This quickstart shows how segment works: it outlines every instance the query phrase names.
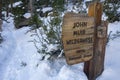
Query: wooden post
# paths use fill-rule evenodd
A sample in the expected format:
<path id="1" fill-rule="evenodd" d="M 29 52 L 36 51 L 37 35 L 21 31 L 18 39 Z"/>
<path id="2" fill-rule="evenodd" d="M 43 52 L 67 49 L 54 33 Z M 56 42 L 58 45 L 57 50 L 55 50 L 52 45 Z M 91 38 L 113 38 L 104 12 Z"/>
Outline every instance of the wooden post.
<path id="1" fill-rule="evenodd" d="M 107 23 L 105 22 L 102 23 L 101 19 L 102 13 L 102 4 L 98 2 L 94 2 L 96 3 L 93 3 L 89 5 L 88 16 L 94 17 L 95 19 L 95 33 L 96 31 L 95 35 L 95 39 L 94 50 L 93 58 L 89 61 L 85 62 L 84 67 L 84 71 L 86 74 L 88 78 L 88 80 L 94 80 L 103 72 L 104 68 L 104 63 L 105 49 L 107 37 Z"/>

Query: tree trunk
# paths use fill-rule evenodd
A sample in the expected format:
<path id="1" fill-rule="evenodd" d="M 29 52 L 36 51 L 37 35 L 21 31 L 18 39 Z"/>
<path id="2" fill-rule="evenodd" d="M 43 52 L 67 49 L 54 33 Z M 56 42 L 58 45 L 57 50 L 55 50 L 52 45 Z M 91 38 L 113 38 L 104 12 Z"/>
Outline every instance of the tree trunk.
<path id="1" fill-rule="evenodd" d="M 0 0 L 0 33 L 2 30 L 2 0 Z"/>
<path id="2" fill-rule="evenodd" d="M 29 0 L 29 9 L 32 16 L 34 15 L 34 2 L 33 4 L 34 0 Z"/>
<path id="3" fill-rule="evenodd" d="M 12 12 L 13 6 L 13 0 L 10 0 L 10 4 L 11 8 L 10 6 L 10 12 Z"/>

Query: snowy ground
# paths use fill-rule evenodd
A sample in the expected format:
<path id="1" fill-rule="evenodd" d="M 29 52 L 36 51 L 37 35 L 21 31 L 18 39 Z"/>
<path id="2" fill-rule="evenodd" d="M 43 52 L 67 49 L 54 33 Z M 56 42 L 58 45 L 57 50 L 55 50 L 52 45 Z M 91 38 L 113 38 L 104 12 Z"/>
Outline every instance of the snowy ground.
<path id="1" fill-rule="evenodd" d="M 85 74 L 83 72 L 83 63 L 78 64 L 70 66 L 66 64 L 66 63 L 65 59 L 59 59 L 53 62 L 49 61 L 40 61 L 40 53 L 39 55 L 36 51 L 36 49 L 33 44 L 33 43 L 28 42 L 33 39 L 30 37 L 31 33 L 24 34 L 30 29 L 27 27 L 16 30 L 14 27 L 12 19 L 9 19 L 9 23 L 4 22 L 3 24 L 3 28 L 2 35 L 4 39 L 4 41 L 1 45 L 0 43 L 0 80 L 87 80 L 87 78 Z M 120 64 L 119 60 L 120 56 L 119 52 L 120 46 L 120 38 L 116 38 L 116 39 L 110 41 L 106 48 L 105 67 L 105 69 L 103 73 L 97 80 L 119 80 L 120 78 L 119 73 L 120 75 Z M 120 26 L 119 28 L 120 22 L 116 22 L 108 25 L 108 33 L 112 30 L 114 34 L 118 29 L 120 32 Z"/>

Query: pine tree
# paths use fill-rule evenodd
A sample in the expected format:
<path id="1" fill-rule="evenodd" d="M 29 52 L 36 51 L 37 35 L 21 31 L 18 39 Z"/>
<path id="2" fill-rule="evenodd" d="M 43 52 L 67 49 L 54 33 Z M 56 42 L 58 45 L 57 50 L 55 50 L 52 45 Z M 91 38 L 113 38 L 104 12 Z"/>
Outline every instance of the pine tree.
<path id="1" fill-rule="evenodd" d="M 48 59 L 49 58 L 51 58 L 53 56 L 59 55 L 62 49 L 61 34 L 62 18 L 63 17 L 62 14 L 63 13 L 65 9 L 64 6 L 64 2 L 65 4 L 64 0 L 45 0 L 47 1 L 41 0 L 37 0 L 37 3 L 36 1 L 34 6 L 35 6 L 36 15 L 33 16 L 32 25 L 33 29 L 35 29 L 35 37 L 36 35 L 38 39 L 34 39 L 33 41 L 35 45 L 35 46 L 37 49 L 38 53 L 43 54 L 43 58 L 41 59 L 45 59 L 45 57 L 49 55 Z M 49 46 L 47 45 L 52 45 L 56 46 L 56 49 L 50 50 L 49 52 Z M 52 9 L 45 12 L 43 12 L 43 8 L 50 8 Z M 42 47 L 41 48 L 37 46 L 38 43 L 42 44 Z M 40 9 L 40 11 L 37 11 L 37 9 Z M 42 16 L 41 13 L 39 16 L 39 12 L 40 13 L 42 12 Z M 44 22 L 45 18 L 47 22 Z M 55 54 L 56 53 L 58 54 Z"/>
<path id="2" fill-rule="evenodd" d="M 104 4 L 103 8 L 104 7 L 103 9 L 106 15 L 107 17 L 108 15 L 108 19 L 107 19 L 109 22 L 120 21 L 120 12 L 118 12 L 118 10 L 120 7 L 120 1 L 118 0 L 105 0 Z"/>

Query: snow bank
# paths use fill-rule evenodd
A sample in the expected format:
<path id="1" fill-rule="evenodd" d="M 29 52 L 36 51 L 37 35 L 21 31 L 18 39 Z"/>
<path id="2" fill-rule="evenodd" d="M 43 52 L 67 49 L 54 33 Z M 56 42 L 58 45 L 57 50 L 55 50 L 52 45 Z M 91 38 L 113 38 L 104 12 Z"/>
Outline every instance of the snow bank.
<path id="1" fill-rule="evenodd" d="M 30 29 L 27 27 L 19 29 L 18 30 L 14 29 L 14 27 L 12 19 L 11 18 L 10 23 L 4 23 L 3 26 L 3 30 L 2 35 L 5 40 L 1 45 L 2 46 L 0 49 L 0 80 L 87 80 L 86 76 L 85 75 L 82 70 L 83 68 L 83 64 L 79 64 L 71 66 L 67 65 L 65 59 L 59 59 L 55 61 L 40 61 L 40 54 L 38 54 L 35 47 L 34 48 L 34 44 L 29 42 L 30 40 L 34 40 L 29 36 L 33 33 L 28 32 L 26 35 L 26 32 Z M 50 49 L 54 47 L 49 45 Z"/>
<path id="2" fill-rule="evenodd" d="M 37 53 L 36 49 L 34 46 L 34 44 L 29 42 L 30 40 L 34 40 L 29 36 L 33 33 L 29 32 L 26 35 L 26 33 L 29 29 L 28 27 L 22 28 L 18 30 L 14 29 L 14 26 L 13 21 L 11 18 L 9 21 L 10 23 L 3 22 L 3 30 L 2 35 L 4 39 L 4 41 L 1 45 L 0 43 L 0 80 L 87 80 L 87 78 L 83 71 L 83 63 L 78 64 L 74 65 L 71 66 L 66 64 L 66 62 L 64 58 L 58 58 L 58 59 L 54 61 L 50 61 L 44 60 L 46 61 L 40 61 L 40 59 L 41 55 Z M 119 80 L 120 78 L 119 73 L 120 75 L 120 61 L 119 63 L 120 55 L 119 53 L 120 47 L 119 48 L 120 42 L 120 38 L 116 38 L 118 39 L 111 40 L 107 46 L 105 60 L 105 68 L 103 74 L 96 80 Z M 120 22 L 116 22 L 114 23 L 110 23 L 108 27 L 108 34 L 111 30 L 114 34 L 118 29 L 120 32 L 120 26 L 119 28 Z M 51 50 L 51 48 L 54 46 L 49 46 Z"/>
<path id="3" fill-rule="evenodd" d="M 28 19 L 29 18 L 31 17 L 31 13 L 25 13 L 23 16 Z"/>
<path id="4" fill-rule="evenodd" d="M 12 56 L 13 55 L 16 44 L 13 43 L 15 43 L 14 36 L 12 35 L 14 30 L 13 27 L 14 27 L 13 23 L 12 18 L 11 18 L 7 21 L 11 23 L 8 24 L 4 22 L 3 21 L 3 26 L 2 30 L 3 30 L 1 34 L 4 40 L 2 44 L 0 44 L 0 80 L 4 80 L 1 78 L 3 77 L 5 70 L 6 72 L 6 68 L 8 65 L 8 63 Z"/>
<path id="5" fill-rule="evenodd" d="M 14 2 L 13 7 L 16 7 L 20 5 L 21 4 L 23 3 L 20 1 L 19 1 L 15 3 Z M 10 4 L 9 7 L 11 7 Z"/>
<path id="6" fill-rule="evenodd" d="M 50 11 L 54 8 L 50 7 L 46 7 L 42 9 L 43 13 L 48 12 L 46 11 Z"/>
<path id="7" fill-rule="evenodd" d="M 109 23 L 108 28 L 108 35 L 111 30 L 113 35 L 114 34 L 118 31 L 120 31 L 120 22 L 117 21 L 113 23 Z"/>
<path id="8" fill-rule="evenodd" d="M 106 48 L 105 63 L 105 69 L 103 73 L 97 80 L 119 80 L 120 78 L 119 73 L 120 75 L 120 68 L 119 70 L 120 66 L 120 61 L 119 63 L 120 56 L 119 52 L 120 48 L 119 45 L 120 47 L 120 37 L 113 40 L 110 40 L 110 41 L 107 46 Z M 113 23 L 109 23 L 108 28 L 108 34 L 111 30 L 112 32 L 112 34 L 114 34 L 118 31 L 120 31 L 120 26 L 119 28 L 120 22 L 115 22 Z"/>

